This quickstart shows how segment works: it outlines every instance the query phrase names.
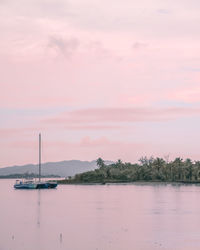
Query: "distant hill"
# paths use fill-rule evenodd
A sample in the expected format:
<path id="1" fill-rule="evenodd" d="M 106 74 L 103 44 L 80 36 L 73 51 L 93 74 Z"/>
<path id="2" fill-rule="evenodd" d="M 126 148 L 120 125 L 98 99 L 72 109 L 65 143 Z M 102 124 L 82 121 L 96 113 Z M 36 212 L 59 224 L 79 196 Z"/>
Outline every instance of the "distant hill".
<path id="1" fill-rule="evenodd" d="M 96 161 L 87 161 L 72 160 L 68 161 L 52 162 L 43 163 L 42 166 L 42 175 L 58 175 L 62 177 L 70 176 L 74 176 L 75 174 L 82 173 L 88 171 L 93 170 L 97 168 Z M 10 167 L 0 168 L 0 176 L 7 175 L 20 174 L 31 173 L 38 174 L 38 165 L 30 164 L 26 164 L 28 165 L 18 166 L 12 166 Z M 114 162 L 109 161 L 105 161 L 106 164 L 111 164 Z"/>

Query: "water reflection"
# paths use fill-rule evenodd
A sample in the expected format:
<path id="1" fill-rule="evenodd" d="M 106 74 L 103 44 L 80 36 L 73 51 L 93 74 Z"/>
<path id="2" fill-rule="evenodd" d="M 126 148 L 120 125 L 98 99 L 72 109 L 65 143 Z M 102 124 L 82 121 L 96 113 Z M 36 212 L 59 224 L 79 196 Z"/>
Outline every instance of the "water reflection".
<path id="1" fill-rule="evenodd" d="M 37 191 L 38 198 L 37 207 L 37 225 L 40 229 L 40 210 L 41 196 L 41 191 L 39 188 Z"/>
<path id="2" fill-rule="evenodd" d="M 132 185 L 76 186 L 61 186 L 56 190 L 46 190 L 18 191 L 11 189 L 11 182 L 7 180 L 0 181 L 0 195 L 1 199 L 0 214 L 0 250 L 55 250 L 59 249 L 80 250 L 127 250 L 138 249 L 145 250 L 170 249 L 181 250 L 185 249 L 196 250 L 200 250 L 200 241 L 199 237 L 200 233 L 199 223 L 200 219 L 200 186 L 190 185 L 191 186 L 179 185 L 174 186 L 169 184 L 165 185 L 155 184 Z"/>

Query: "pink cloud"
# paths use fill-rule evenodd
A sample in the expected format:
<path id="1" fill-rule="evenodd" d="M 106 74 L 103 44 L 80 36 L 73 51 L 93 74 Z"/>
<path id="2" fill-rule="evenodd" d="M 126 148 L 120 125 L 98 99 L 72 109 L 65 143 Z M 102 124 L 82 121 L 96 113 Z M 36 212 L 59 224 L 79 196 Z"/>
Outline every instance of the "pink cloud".
<path id="1" fill-rule="evenodd" d="M 1 138 L 4 137 L 9 138 L 7 137 L 11 137 L 15 135 L 18 135 L 20 131 L 18 130 L 20 129 L 16 129 L 12 128 L 11 129 L 7 128 L 0 128 L 0 134 Z"/>
<path id="2" fill-rule="evenodd" d="M 88 131 L 97 130 L 110 130 L 121 129 L 122 127 L 123 126 L 113 125 L 67 125 L 63 127 L 67 130 L 90 130 Z"/>
<path id="3" fill-rule="evenodd" d="M 21 127 L 19 128 L 0 128 L 0 134 L 1 138 L 10 138 L 22 136 L 23 138 L 27 136 L 27 135 L 40 134 L 38 133 L 44 130 L 44 128 L 40 127 L 41 128 L 37 127 L 28 127 L 30 128 L 26 127 Z"/>
<path id="4" fill-rule="evenodd" d="M 79 110 L 64 113 L 57 117 L 45 119 L 43 122 L 50 125 L 60 124 L 61 126 L 65 126 L 70 129 L 70 128 L 75 129 L 80 127 L 82 130 L 86 125 L 85 129 L 88 126 L 95 129 L 109 128 L 109 126 L 101 127 L 101 124 L 114 123 L 115 125 L 118 123 L 134 122 L 149 121 L 163 121 L 176 119 L 182 117 L 186 117 L 195 116 L 200 114 L 200 108 L 186 108 L 182 107 L 166 108 L 155 108 L 102 108 Z"/>
<path id="5" fill-rule="evenodd" d="M 178 154 L 182 145 L 186 145 L 185 130 L 189 131 L 189 137 L 198 135 L 198 128 L 194 129 L 194 124 L 186 125 L 178 123 L 180 118 L 186 118 L 189 124 L 193 117 L 198 120 L 200 109 L 197 105 L 200 99 L 199 76 L 198 68 L 199 62 L 199 14 L 197 1 L 173 1 L 173 11 L 168 1 L 160 3 L 154 0 L 148 1 L 119 1 L 110 0 L 110 6 L 104 1 L 87 1 L 83 4 L 81 0 L 73 1 L 31 1 L 20 0 L 20 4 L 14 4 L 14 1 L 3 1 L 0 19 L 1 36 L 0 43 L 0 113 L 2 121 L 0 132 L 1 140 L 1 164 L 20 162 L 33 162 L 36 157 L 31 153 L 31 148 L 37 156 L 33 137 L 37 136 L 39 131 L 46 133 L 48 140 L 45 147 L 44 157 L 48 160 L 60 160 L 73 158 L 80 159 L 93 159 L 101 154 L 108 159 L 122 157 L 135 160 L 137 154 L 144 155 L 152 152 L 153 144 L 149 148 L 145 138 L 158 145 L 154 152 L 159 152 L 161 140 L 167 140 L 171 132 L 175 130 L 171 144 L 178 140 L 178 134 L 181 126 L 183 136 L 179 134 L 179 139 L 184 137 L 184 141 L 174 147 L 174 151 Z M 162 108 L 161 104 L 166 103 L 170 105 L 177 102 L 189 103 L 190 107 L 183 107 Z M 162 131 L 163 126 L 165 130 L 160 138 L 156 138 L 158 129 Z M 66 109 L 71 111 L 56 115 L 57 110 Z M 137 141 L 141 142 L 142 146 L 132 143 Z M 55 115 L 49 115 L 51 109 Z M 191 144 L 196 146 L 194 139 Z M 170 146 L 162 151 L 168 150 Z M 25 114 L 20 114 L 25 110 Z"/>
<path id="6" fill-rule="evenodd" d="M 188 103 L 200 102 L 200 87 L 197 85 L 193 86 L 187 87 L 179 89 L 178 89 L 172 93 L 168 96 L 168 99 L 179 101 L 182 101 Z"/>
<path id="7" fill-rule="evenodd" d="M 93 140 L 88 136 L 86 137 L 84 137 L 80 142 L 80 146 L 85 147 L 101 147 L 107 145 L 105 146 L 112 145 L 114 144 L 108 139 L 109 138 L 103 137 L 97 139 L 93 139 Z"/>

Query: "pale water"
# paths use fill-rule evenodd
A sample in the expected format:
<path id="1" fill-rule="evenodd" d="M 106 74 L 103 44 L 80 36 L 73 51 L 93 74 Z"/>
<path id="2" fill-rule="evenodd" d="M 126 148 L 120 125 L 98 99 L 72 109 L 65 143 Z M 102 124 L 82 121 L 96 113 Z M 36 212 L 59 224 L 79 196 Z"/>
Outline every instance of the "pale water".
<path id="1" fill-rule="evenodd" d="M 139 184 L 125 185 L 62 185 L 54 190 L 14 190 L 12 186 L 15 180 L 0 180 L 0 250 L 60 250 L 64 249 L 71 250 L 141 250 L 167 249 L 196 250 L 200 249 L 200 186 L 190 185 Z"/>

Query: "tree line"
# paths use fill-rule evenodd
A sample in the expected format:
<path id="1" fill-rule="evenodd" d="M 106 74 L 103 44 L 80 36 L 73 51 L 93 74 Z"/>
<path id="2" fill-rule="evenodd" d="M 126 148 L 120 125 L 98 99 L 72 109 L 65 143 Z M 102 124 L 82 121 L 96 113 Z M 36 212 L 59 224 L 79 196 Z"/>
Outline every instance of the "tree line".
<path id="1" fill-rule="evenodd" d="M 143 157 L 138 161 L 140 162 L 134 164 L 127 162 L 123 162 L 120 160 L 110 165 L 106 165 L 102 158 L 97 158 L 97 164 L 98 168 L 93 171 L 89 171 L 81 174 L 78 174 L 68 180 L 69 183 L 95 183 L 118 182 L 123 182 L 146 181 L 152 181 L 175 182 L 200 182 L 200 161 L 193 161 L 189 159 L 184 160 L 180 158 L 177 158 L 172 161 L 168 161 L 167 159 L 150 157 L 151 158 Z"/>

